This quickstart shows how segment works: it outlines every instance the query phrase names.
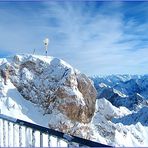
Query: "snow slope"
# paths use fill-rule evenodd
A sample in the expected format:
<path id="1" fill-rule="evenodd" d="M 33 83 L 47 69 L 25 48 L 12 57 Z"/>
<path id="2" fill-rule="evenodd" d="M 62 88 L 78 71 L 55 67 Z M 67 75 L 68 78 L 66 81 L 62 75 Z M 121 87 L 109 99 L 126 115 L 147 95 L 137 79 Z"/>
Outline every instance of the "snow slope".
<path id="1" fill-rule="evenodd" d="M 3 82 L 0 82 L 0 108 L 1 114 L 7 115 L 11 117 L 12 117 L 33 123 L 44 126 L 44 127 L 48 127 L 49 119 L 54 123 L 55 119 L 56 118 L 52 118 L 48 115 L 43 115 L 43 110 L 38 106 L 35 104 L 31 103 L 31 102 L 24 99 L 13 84 L 12 84 L 9 79 L 7 85 L 4 85 Z M 17 147 L 19 146 L 18 127 L 15 127 L 15 132 L 16 132 L 15 136 L 16 136 L 15 146 Z M 35 142 L 35 146 L 39 147 L 40 145 L 39 140 L 40 142 L 39 135 L 41 133 L 37 132 L 35 134 L 36 141 Z M 51 141 L 50 145 L 53 147 L 56 147 L 57 145 L 57 140 L 56 138 L 51 136 Z M 43 146 L 46 147 L 48 146 L 48 136 L 43 134 L 44 140 Z M 61 140 L 60 142 L 59 140 L 59 145 L 63 147 L 67 147 L 67 143 Z M 26 137 L 22 137 L 22 146 L 25 146 L 26 148 L 26 142 L 25 138 Z M 27 141 L 27 146 L 30 147 L 31 145 L 31 138 L 30 139 L 28 138 Z M 13 146 L 13 140 L 11 137 L 9 141 L 9 146 Z M 0 139 L 2 139 L 3 135 L 2 129 L 0 127 L 0 134 L 1 132 Z M 30 130 L 28 131 L 27 132 L 29 138 L 30 136 L 31 137 L 31 130 Z M 25 135 L 25 129 L 22 129 L 22 132 L 24 132 L 24 134 L 22 134 L 22 136 L 26 136 Z M 13 127 L 11 125 L 10 128 L 10 134 L 12 134 L 11 132 Z M 4 146 L 2 142 L 1 144 L 2 141 L 0 141 L 0 146 Z M 0 120 L 0 124 L 1 126 L 1 122 Z M 8 144 L 7 142 L 6 145 Z"/>
<path id="2" fill-rule="evenodd" d="M 97 100 L 96 107 L 96 111 L 94 116 L 92 120 L 92 124 L 94 128 L 94 135 L 96 135 L 96 140 L 99 141 L 105 142 L 109 145 L 111 145 L 119 147 L 147 147 L 148 145 L 148 139 L 147 114 L 147 109 L 145 108 L 136 113 L 137 112 L 132 112 L 126 108 L 122 107 L 118 108 L 112 105 L 109 101 L 104 98 L 102 98 Z M 97 137 L 100 137 L 100 135 L 104 138 L 102 139 L 97 139 Z"/>
<path id="3" fill-rule="evenodd" d="M 38 107 L 34 104 L 29 101 L 25 100 L 20 94 L 14 85 L 13 85 L 9 80 L 7 85 L 5 85 L 1 83 L 0 98 L 0 104 L 1 114 L 3 114 L 20 119 L 34 123 L 36 123 L 42 125 L 46 127 L 48 127 L 48 119 L 49 119 L 48 115 L 44 115 L 43 117 L 43 111 Z M 41 116 L 43 120 L 39 120 L 41 119 Z"/>

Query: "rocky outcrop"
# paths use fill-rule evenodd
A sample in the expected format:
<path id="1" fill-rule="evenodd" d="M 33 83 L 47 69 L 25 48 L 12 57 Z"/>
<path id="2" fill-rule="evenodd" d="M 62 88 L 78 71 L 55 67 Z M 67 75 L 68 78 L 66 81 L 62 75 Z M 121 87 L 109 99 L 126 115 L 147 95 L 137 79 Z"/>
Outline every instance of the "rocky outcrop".
<path id="1" fill-rule="evenodd" d="M 93 113 L 92 115 L 93 112 L 94 114 L 95 108 L 93 107 L 96 101 L 96 93 L 97 95 L 96 91 L 92 85 L 92 81 L 91 83 L 90 79 L 87 78 L 86 75 L 82 74 L 78 74 L 77 76 L 78 86 L 79 91 L 82 93 L 84 98 L 88 98 L 84 100 L 85 102 L 86 107 L 85 105 L 85 107 L 87 114 L 88 117 L 92 117 Z"/>
<path id="2" fill-rule="evenodd" d="M 12 82 L 16 87 L 22 95 L 25 98 L 36 104 L 41 105 L 45 112 L 45 114 L 52 114 L 53 111 L 56 110 L 65 115 L 73 121 L 77 121 L 82 123 L 86 123 L 90 122 L 95 110 L 96 95 L 96 91 L 91 81 L 86 75 L 82 74 L 73 68 L 65 62 L 59 59 L 51 57 L 47 57 L 35 56 L 28 55 L 26 56 L 15 56 L 11 63 L 10 74 L 10 78 Z"/>

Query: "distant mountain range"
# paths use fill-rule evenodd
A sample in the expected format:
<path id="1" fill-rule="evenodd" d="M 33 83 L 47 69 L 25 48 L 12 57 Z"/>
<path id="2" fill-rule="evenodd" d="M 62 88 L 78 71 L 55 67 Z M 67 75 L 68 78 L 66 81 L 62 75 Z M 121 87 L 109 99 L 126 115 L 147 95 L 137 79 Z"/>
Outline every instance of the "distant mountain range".
<path id="1" fill-rule="evenodd" d="M 115 107 L 124 106 L 131 110 L 137 110 L 137 109 L 148 105 L 148 75 L 111 75 L 109 76 L 104 77 L 96 76 L 98 77 L 93 77 L 92 79 L 94 82 L 95 88 L 96 88 L 98 93 L 97 98 L 105 98 L 110 101 Z"/>

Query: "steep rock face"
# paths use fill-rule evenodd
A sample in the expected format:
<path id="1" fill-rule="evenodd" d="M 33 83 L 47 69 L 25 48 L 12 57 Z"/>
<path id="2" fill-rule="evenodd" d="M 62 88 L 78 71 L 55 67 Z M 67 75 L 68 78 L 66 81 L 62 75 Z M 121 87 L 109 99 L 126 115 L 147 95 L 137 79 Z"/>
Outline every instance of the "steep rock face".
<path id="1" fill-rule="evenodd" d="M 95 111 L 96 91 L 90 79 L 73 68 L 65 62 L 59 59 L 51 57 L 47 57 L 35 56 L 27 55 L 29 56 L 15 56 L 11 62 L 10 73 L 10 78 L 12 82 L 17 88 L 24 98 L 25 98 L 36 104 L 40 105 L 44 109 L 45 113 L 51 114 L 54 109 L 62 113 L 72 120 L 84 123 L 89 123 Z"/>
<path id="2" fill-rule="evenodd" d="M 88 98 L 84 100 L 86 105 L 85 108 L 88 117 L 92 117 L 95 110 L 95 107 L 93 107 L 95 104 L 96 100 L 95 100 L 97 92 L 96 93 L 96 88 L 95 90 L 93 86 L 92 88 L 92 81 L 91 83 L 90 79 L 87 78 L 86 75 L 82 74 L 78 74 L 77 76 L 78 86 L 79 91 L 82 93 L 84 98 Z"/>

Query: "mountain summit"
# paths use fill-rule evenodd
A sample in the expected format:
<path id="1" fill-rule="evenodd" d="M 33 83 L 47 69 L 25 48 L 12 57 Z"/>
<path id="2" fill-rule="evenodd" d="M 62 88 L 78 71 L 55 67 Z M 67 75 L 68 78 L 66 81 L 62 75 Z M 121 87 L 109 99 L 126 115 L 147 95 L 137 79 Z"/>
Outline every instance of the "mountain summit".
<path id="1" fill-rule="evenodd" d="M 8 60 L 9 66 L 9 72 L 11 81 L 25 99 L 29 100 L 33 103 L 39 105 L 43 108 L 45 114 L 52 114 L 52 112 L 58 112 L 66 115 L 69 119 L 83 123 L 87 123 L 90 122 L 95 110 L 96 95 L 96 91 L 91 81 L 86 75 L 82 74 L 64 61 L 57 58 L 51 57 L 40 56 L 30 55 L 17 55 L 12 58 Z"/>

